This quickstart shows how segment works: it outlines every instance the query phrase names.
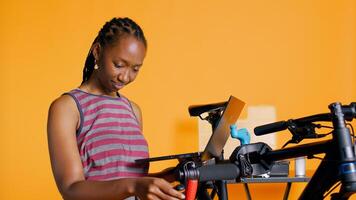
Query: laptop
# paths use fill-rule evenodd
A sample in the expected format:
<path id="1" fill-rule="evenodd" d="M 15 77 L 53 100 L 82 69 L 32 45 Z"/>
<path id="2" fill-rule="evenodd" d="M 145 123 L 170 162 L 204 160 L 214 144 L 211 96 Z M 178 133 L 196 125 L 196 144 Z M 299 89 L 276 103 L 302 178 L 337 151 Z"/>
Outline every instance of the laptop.
<path id="1" fill-rule="evenodd" d="M 186 159 L 195 159 L 200 158 L 201 161 L 206 161 L 214 157 L 220 157 L 222 153 L 224 147 L 230 135 L 230 125 L 235 124 L 242 111 L 245 104 L 244 102 L 240 100 L 233 96 L 230 96 L 229 100 L 226 102 L 214 104 L 210 104 L 202 107 L 196 105 L 195 107 L 204 108 L 200 110 L 206 111 L 210 110 L 203 110 L 210 107 L 213 105 L 223 106 L 223 112 L 218 120 L 216 127 L 213 132 L 203 152 L 199 152 L 179 154 L 155 157 L 148 158 L 135 160 L 135 162 L 140 163 L 159 161 L 173 159 L 183 160 Z M 198 111 L 196 116 L 202 114 Z"/>

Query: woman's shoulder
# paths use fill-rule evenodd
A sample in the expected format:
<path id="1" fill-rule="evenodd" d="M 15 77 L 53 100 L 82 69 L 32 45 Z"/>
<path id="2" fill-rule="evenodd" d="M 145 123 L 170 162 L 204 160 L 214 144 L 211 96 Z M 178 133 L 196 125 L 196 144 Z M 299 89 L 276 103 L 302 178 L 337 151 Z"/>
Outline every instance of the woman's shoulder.
<path id="1" fill-rule="evenodd" d="M 134 110 L 135 109 L 140 111 L 141 110 L 138 104 L 131 100 L 129 100 Z"/>
<path id="2" fill-rule="evenodd" d="M 131 105 L 134 110 L 136 110 L 140 111 L 141 110 L 138 104 L 133 101 L 124 95 L 122 94 L 120 94 L 120 98 L 121 97 L 127 100 Z"/>
<path id="3" fill-rule="evenodd" d="M 75 112 L 77 108 L 76 109 L 76 105 L 75 101 L 72 96 L 68 95 L 65 93 L 57 98 L 53 101 L 52 102 L 50 106 L 50 112 L 56 111 L 59 110 L 71 111 Z"/>
<path id="4" fill-rule="evenodd" d="M 77 107 L 74 99 L 69 95 L 61 95 L 61 96 L 54 100 L 51 104 L 48 113 L 48 124 L 52 126 L 49 127 L 56 127 L 60 124 L 64 127 L 70 128 L 71 127 L 76 130 L 79 128 L 80 124 L 80 114 Z"/>

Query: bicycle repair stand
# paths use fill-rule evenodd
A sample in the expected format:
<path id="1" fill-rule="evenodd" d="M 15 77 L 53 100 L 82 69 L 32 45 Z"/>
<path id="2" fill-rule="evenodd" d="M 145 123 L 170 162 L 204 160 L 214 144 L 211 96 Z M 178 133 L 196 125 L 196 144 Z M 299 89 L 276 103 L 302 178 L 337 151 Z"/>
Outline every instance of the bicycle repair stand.
<path id="1" fill-rule="evenodd" d="M 242 183 L 248 200 L 252 199 L 251 193 L 248 184 L 251 183 L 286 183 L 286 186 L 283 198 L 283 200 L 287 200 L 288 199 L 292 183 L 295 182 L 307 182 L 311 179 L 305 176 L 301 177 L 289 177 L 289 162 L 283 161 L 273 164 L 270 170 L 270 174 L 264 174 L 257 176 L 253 172 L 253 176 L 241 178 L 240 183 Z M 240 141 L 241 145 L 245 145 L 250 144 L 250 134 L 246 128 L 238 129 L 235 124 L 230 126 L 231 137 Z M 258 173 L 262 173 L 261 165 L 259 165 L 254 168 Z M 228 181 L 228 184 L 232 183 L 233 184 L 237 184 L 236 180 L 234 181 Z M 256 145 L 259 146 L 261 145 Z M 262 147 L 261 150 L 262 152 Z"/>

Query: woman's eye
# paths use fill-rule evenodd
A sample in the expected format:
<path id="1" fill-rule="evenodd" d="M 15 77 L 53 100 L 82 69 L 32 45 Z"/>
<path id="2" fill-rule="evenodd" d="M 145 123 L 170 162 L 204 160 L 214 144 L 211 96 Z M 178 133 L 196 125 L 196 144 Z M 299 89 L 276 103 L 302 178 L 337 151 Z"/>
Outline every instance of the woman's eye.
<path id="1" fill-rule="evenodd" d="M 123 66 L 124 65 L 116 64 L 115 67 L 118 68 L 122 68 Z"/>

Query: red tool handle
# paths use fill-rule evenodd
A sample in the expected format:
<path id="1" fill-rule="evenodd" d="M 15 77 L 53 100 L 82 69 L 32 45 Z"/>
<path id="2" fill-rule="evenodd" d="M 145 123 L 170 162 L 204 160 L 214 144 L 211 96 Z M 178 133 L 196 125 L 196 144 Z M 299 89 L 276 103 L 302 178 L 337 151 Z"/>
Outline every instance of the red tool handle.
<path id="1" fill-rule="evenodd" d="M 185 196 L 186 196 L 186 200 L 193 200 L 195 199 L 198 186 L 198 180 L 190 179 L 187 181 L 187 185 L 185 193 L 186 193 Z"/>

